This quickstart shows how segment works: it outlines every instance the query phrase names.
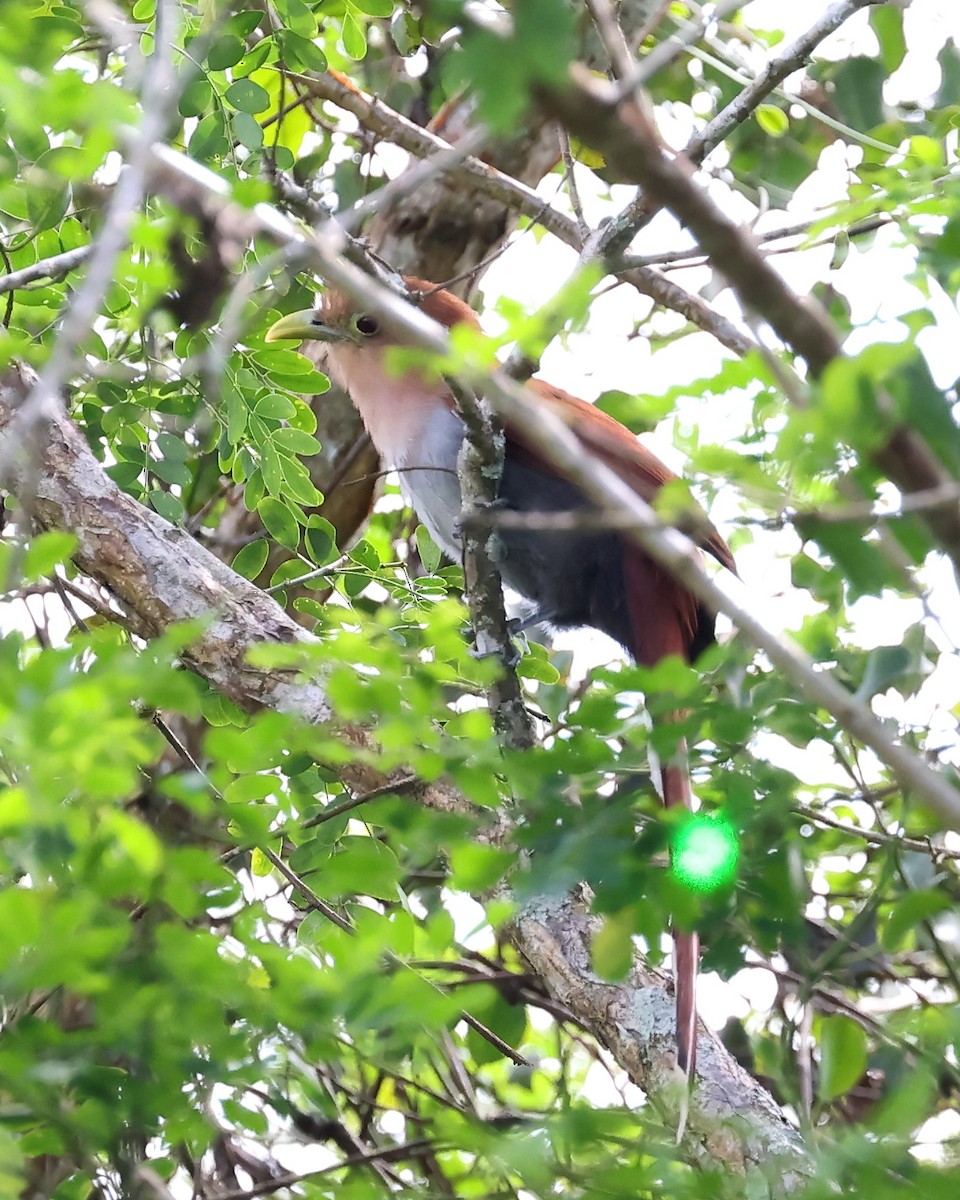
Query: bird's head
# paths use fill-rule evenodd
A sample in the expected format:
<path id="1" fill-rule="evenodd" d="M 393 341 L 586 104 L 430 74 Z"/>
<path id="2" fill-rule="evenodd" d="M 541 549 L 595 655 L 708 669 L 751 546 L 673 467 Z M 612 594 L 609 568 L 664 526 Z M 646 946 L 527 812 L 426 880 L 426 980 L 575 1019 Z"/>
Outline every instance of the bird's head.
<path id="1" fill-rule="evenodd" d="M 298 340 L 324 343 L 332 347 L 382 348 L 386 346 L 403 344 L 403 339 L 386 329 L 378 317 L 366 311 L 362 303 L 354 301 L 345 294 L 331 289 L 321 294 L 317 307 L 284 316 L 271 326 L 266 335 L 265 341 Z M 431 283 L 412 277 L 403 277 L 409 300 L 429 316 L 447 328 L 464 323 L 478 327 L 476 314 L 464 301 Z"/>
<path id="2" fill-rule="evenodd" d="M 333 345 L 375 345 L 384 341 L 385 336 L 380 320 L 339 292 L 326 292 L 320 297 L 317 308 L 298 311 L 282 317 L 270 327 L 265 337 L 268 342 L 287 340 L 313 341 Z"/>
<path id="3" fill-rule="evenodd" d="M 321 362 L 325 371 L 350 394 L 379 450 L 391 464 L 401 460 L 404 448 L 418 438 L 422 423 L 437 407 L 449 408 L 452 403 L 446 383 L 435 377 L 428 379 L 415 370 L 398 373 L 387 352 L 408 342 L 367 309 L 341 292 L 332 289 L 322 293 L 315 309 L 293 313 L 281 318 L 267 331 L 266 341 L 300 340 L 317 348 L 309 357 Z M 480 323 L 472 309 L 461 299 L 429 282 L 413 277 L 403 278 L 411 302 L 447 329 L 464 322 L 478 329 Z"/>

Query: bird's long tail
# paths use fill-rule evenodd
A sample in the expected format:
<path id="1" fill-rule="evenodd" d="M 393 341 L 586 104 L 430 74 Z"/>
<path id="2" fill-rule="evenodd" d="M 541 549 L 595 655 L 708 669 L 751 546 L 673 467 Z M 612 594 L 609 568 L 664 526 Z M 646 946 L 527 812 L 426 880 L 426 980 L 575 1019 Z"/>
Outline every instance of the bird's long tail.
<path id="1" fill-rule="evenodd" d="M 675 929 L 673 934 L 674 942 L 674 972 L 677 1054 L 678 1065 L 688 1080 L 692 1080 L 696 1066 L 697 1028 L 696 988 L 699 967 L 699 938 L 695 932 L 680 931 Z M 663 800 L 665 807 L 681 807 L 687 811 L 692 811 L 693 805 L 686 755 L 686 744 L 681 741 L 671 762 L 662 768 Z"/>

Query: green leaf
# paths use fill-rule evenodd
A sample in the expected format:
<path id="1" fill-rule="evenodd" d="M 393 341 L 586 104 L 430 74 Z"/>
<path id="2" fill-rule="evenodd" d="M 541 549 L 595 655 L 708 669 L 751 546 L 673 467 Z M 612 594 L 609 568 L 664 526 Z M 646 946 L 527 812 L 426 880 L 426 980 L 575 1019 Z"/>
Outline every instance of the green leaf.
<path id="1" fill-rule="evenodd" d="M 465 842 L 450 847 L 449 855 L 454 885 L 467 893 L 478 894 L 488 890 L 510 870 L 513 861 L 512 856 L 493 846 Z"/>
<path id="2" fill-rule="evenodd" d="M 285 453 L 280 453 L 279 459 L 283 480 L 283 489 L 286 499 L 301 505 L 316 506 L 322 503 L 323 497 L 312 482 L 307 469 L 299 459 L 291 457 Z"/>
<path id="3" fill-rule="evenodd" d="M 890 953 L 898 953 L 907 942 L 909 936 L 924 922 L 940 913 L 953 907 L 950 898 L 942 889 L 930 889 L 910 892 L 906 895 L 899 898 L 880 928 L 880 943 Z"/>
<path id="4" fill-rule="evenodd" d="M 288 67 L 297 70 L 322 72 L 327 70 L 328 64 L 326 56 L 321 48 L 308 38 L 304 37 L 290 29 L 278 30 L 277 38 L 282 57 Z"/>
<path id="5" fill-rule="evenodd" d="M 285 27 L 307 38 L 313 38 L 317 33 L 317 20 L 310 8 L 301 0 L 275 0 L 274 6 L 280 19 Z"/>
<path id="6" fill-rule="evenodd" d="M 268 496 L 259 503 L 257 512 L 266 529 L 279 544 L 290 550 L 297 550 L 300 540 L 300 528 L 298 522 L 285 504 L 278 500 Z"/>
<path id="7" fill-rule="evenodd" d="M 386 18 L 391 16 L 394 10 L 393 0 L 349 0 L 350 6 L 367 15 L 374 18 Z"/>
<path id="8" fill-rule="evenodd" d="M 478 993 L 474 988 L 474 995 L 468 999 L 469 1007 L 465 1010 L 492 1033 L 508 1046 L 517 1047 L 521 1044 L 527 1025 L 526 1013 L 523 1004 L 510 1003 L 502 996 L 495 992 L 489 997 Z M 504 1052 L 472 1026 L 467 1032 L 467 1043 L 474 1061 L 479 1064 L 503 1062 Z"/>
<path id="9" fill-rule="evenodd" d="M 170 493 L 159 489 L 153 489 L 147 495 L 152 506 L 160 515 L 173 524 L 179 525 L 183 523 L 186 515 L 181 501 Z"/>
<path id="10" fill-rule="evenodd" d="M 156 438 L 156 445 L 165 459 L 183 462 L 187 461 L 191 450 L 189 443 L 179 436 L 162 431 Z"/>
<path id="11" fill-rule="evenodd" d="M 35 230 L 42 231 L 57 225 L 64 218 L 71 196 L 71 189 L 65 184 L 59 187 L 46 188 L 35 186 L 25 192 L 26 213 Z"/>
<path id="12" fill-rule="evenodd" d="M 51 573 L 54 567 L 66 561 L 78 546 L 77 538 L 73 534 L 54 530 L 40 534 L 32 539 L 25 552 L 20 565 L 20 574 L 23 583 L 35 582 Z"/>
<path id="13" fill-rule="evenodd" d="M 324 866 L 321 879 L 317 880 L 317 890 L 326 898 L 337 898 L 358 894 L 371 896 L 384 900 L 396 900 L 403 871 L 395 853 L 386 845 L 370 837 L 346 836 L 340 842 L 336 853 Z"/>
<path id="14" fill-rule="evenodd" d="M 424 568 L 429 575 L 435 573 L 439 566 L 442 558 L 442 552 L 433 539 L 428 529 L 422 525 L 418 525 L 415 532 L 415 537 L 418 553 Z"/>
<path id="15" fill-rule="evenodd" d="M 236 81 L 228 87 L 223 97 L 232 107 L 249 114 L 257 114 L 264 111 L 270 107 L 270 97 L 267 90 L 247 77 Z"/>
<path id="16" fill-rule="evenodd" d="M 271 35 L 262 39 L 233 67 L 232 72 L 234 80 L 244 79 L 263 66 L 275 51 L 275 41 Z"/>
<path id="17" fill-rule="evenodd" d="M 233 66 L 240 61 L 246 51 L 245 45 L 240 37 L 231 34 L 218 38 L 211 46 L 207 55 L 207 63 L 211 70 L 221 71 Z"/>
<path id="18" fill-rule="evenodd" d="M 548 659 L 545 649 L 541 646 L 531 643 L 528 653 L 524 654 L 517 666 L 517 673 L 523 678 L 530 679 L 548 685 L 553 685 L 557 683 L 560 677 L 557 667 Z"/>
<path id="19" fill-rule="evenodd" d="M 513 31 L 507 37 L 488 28 L 469 26 L 462 37 L 463 50 L 460 60 L 451 62 L 458 82 L 471 84 L 480 96 L 478 112 L 481 119 L 497 131 L 505 131 L 515 123 L 529 103 L 531 88 L 538 83 L 562 83 L 574 53 L 574 8 L 565 0 L 526 0 L 513 8 Z"/>
<path id="20" fill-rule="evenodd" d="M 408 56 L 422 43 L 418 22 L 412 14 L 401 9 L 397 9 L 394 13 L 390 23 L 391 36 L 398 51 L 403 56 Z"/>
<path id="21" fill-rule="evenodd" d="M 222 396 L 226 409 L 226 436 L 229 443 L 234 446 L 240 441 L 246 429 L 248 412 L 244 399 L 235 387 L 225 383 L 222 390 Z"/>
<path id="22" fill-rule="evenodd" d="M 941 81 L 933 103 L 938 107 L 946 105 L 956 105 L 958 96 L 960 96 L 960 50 L 955 39 L 947 39 L 937 57 L 937 61 L 941 74 Z"/>
<path id="23" fill-rule="evenodd" d="M 330 522 L 321 516 L 311 514 L 308 519 L 304 535 L 305 548 L 311 559 L 319 566 L 323 566 L 332 561 L 338 556 L 339 552 L 336 542 L 336 531 Z"/>
<path id="24" fill-rule="evenodd" d="M 903 29 L 903 13 L 896 5 L 886 4 L 871 9 L 869 21 L 880 43 L 882 63 L 887 73 L 891 74 L 899 68 L 905 56 L 907 47 Z"/>
<path id="25" fill-rule="evenodd" d="M 184 487 L 188 486 L 192 481 L 193 477 L 191 470 L 183 461 L 164 459 L 152 459 L 149 465 L 150 471 L 164 482 L 173 485 Z"/>
<path id="26" fill-rule="evenodd" d="M 833 1015 L 822 1018 L 819 1040 L 820 1055 L 819 1094 L 826 1103 L 845 1094 L 859 1081 L 867 1066 L 867 1041 L 865 1032 L 859 1023 L 844 1015 Z"/>
<path id="27" fill-rule="evenodd" d="M 247 150 L 255 151 L 261 148 L 264 142 L 264 136 L 263 129 L 254 117 L 246 112 L 235 112 L 231 118 L 231 125 L 237 139 Z"/>
<path id="28" fill-rule="evenodd" d="M 343 19 L 341 34 L 342 43 L 345 53 L 351 58 L 357 61 L 361 60 L 365 57 L 367 49 L 366 37 L 362 24 L 348 12 Z"/>
<path id="29" fill-rule="evenodd" d="M 288 420 L 296 414 L 296 405 L 291 397 L 278 393 L 270 393 L 257 400 L 255 410 L 258 416 L 271 419 Z"/>
<path id="30" fill-rule="evenodd" d="M 813 521 L 797 521 L 798 528 L 804 535 L 812 538 L 841 568 L 846 576 L 853 596 L 866 595 L 879 595 L 885 587 L 895 587 L 899 582 L 899 573 L 873 539 L 865 541 L 860 526 L 853 522 L 820 523 Z"/>
<path id="31" fill-rule="evenodd" d="M 278 429 L 271 440 L 278 449 L 295 455 L 312 456 L 318 453 L 321 448 L 319 441 L 312 435 L 292 427 Z"/>
<path id="32" fill-rule="evenodd" d="M 879 646 L 869 652 L 863 679 L 855 694 L 858 700 L 865 701 L 897 684 L 903 678 L 913 661 L 913 656 L 910 650 L 902 645 Z"/>
<path id="33" fill-rule="evenodd" d="M 789 118 L 786 112 L 774 105 L 760 104 L 755 111 L 754 116 L 763 131 L 773 137 L 782 137 L 789 131 Z"/>
<path id="34" fill-rule="evenodd" d="M 260 574 L 266 563 L 269 552 L 269 543 L 264 539 L 259 539 L 241 548 L 232 563 L 233 570 L 247 579 L 253 580 Z"/>
<path id="35" fill-rule="evenodd" d="M 633 954 L 634 915 L 632 908 L 626 908 L 617 914 L 604 916 L 603 923 L 591 942 L 591 957 L 593 968 L 603 979 L 617 981 L 625 978 L 633 965 Z"/>
<path id="36" fill-rule="evenodd" d="M 858 131 L 866 132 L 881 124 L 884 119 L 882 93 L 882 88 L 887 76 L 882 63 L 862 55 L 845 59 L 833 73 L 834 101 L 843 121 Z"/>
<path id="37" fill-rule="evenodd" d="M 179 113 L 185 117 L 198 117 L 207 110 L 213 100 L 213 90 L 208 80 L 201 76 L 190 81 L 181 93 L 178 105 Z"/>
<path id="38" fill-rule="evenodd" d="M 267 440 L 261 447 L 261 455 L 260 468 L 266 490 L 272 496 L 277 497 L 283 492 L 284 486 L 283 464 L 275 447 Z"/>
<path id="39" fill-rule="evenodd" d="M 190 138 L 188 148 L 189 155 L 199 161 L 208 161 L 221 157 L 227 153 L 229 148 L 224 119 L 220 112 L 215 111 L 202 118 Z"/>

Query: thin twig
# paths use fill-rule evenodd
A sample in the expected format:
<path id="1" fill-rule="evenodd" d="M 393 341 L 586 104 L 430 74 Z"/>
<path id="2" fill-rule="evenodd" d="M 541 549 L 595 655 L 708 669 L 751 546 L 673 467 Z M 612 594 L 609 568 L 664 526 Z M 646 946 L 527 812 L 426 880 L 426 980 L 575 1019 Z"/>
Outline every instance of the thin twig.
<path id="1" fill-rule="evenodd" d="M 574 212 L 580 238 L 585 242 L 589 235 L 589 227 L 584 216 L 582 203 L 575 177 L 575 162 L 566 131 L 559 127 L 558 132 L 566 183 L 571 205 Z"/>
<path id="2" fill-rule="evenodd" d="M 654 48 L 622 78 L 617 93 L 619 98 L 623 98 L 643 87 L 657 74 L 671 64 L 691 45 L 699 40 L 711 23 L 728 16 L 742 8 L 745 0 L 723 0 L 707 15 L 687 22 L 675 33 Z"/>
<path id="3" fill-rule="evenodd" d="M 327 578 L 337 574 L 343 569 L 343 564 L 349 560 L 349 555 L 343 555 L 333 563 L 310 571 L 302 575 L 281 582 L 263 589 L 267 595 L 273 595 L 292 587 L 320 578 Z"/>
<path id="4" fill-rule="evenodd" d="M 435 134 L 416 125 L 378 100 L 370 97 L 330 74 L 296 77 L 318 97 L 335 103 L 383 138 L 420 157 L 429 157 L 454 149 L 450 144 Z M 576 220 L 555 209 L 532 189 L 480 160 L 468 155 L 462 162 L 448 170 L 451 180 L 478 191 L 522 214 L 580 253 L 584 244 Z M 693 323 L 714 335 L 726 346 L 741 355 L 753 348 L 752 343 L 733 324 L 716 312 L 701 298 L 684 290 L 653 271 L 642 271 L 638 274 L 631 272 L 623 276 L 626 282 L 668 309 L 678 311 Z"/>
<path id="5" fill-rule="evenodd" d="M 528 1067 L 532 1065 L 531 1062 L 477 1019 L 465 1011 L 461 1016 L 465 1023 L 493 1046 L 505 1057 L 512 1061 L 515 1065 Z"/>
<path id="6" fill-rule="evenodd" d="M 586 0 L 586 5 L 602 43 L 610 59 L 610 65 L 614 76 L 622 80 L 629 76 L 634 68 L 635 62 L 614 11 L 608 0 Z"/>
<path id="7" fill-rule="evenodd" d="M 334 924 L 347 933 L 354 933 L 353 925 L 339 914 L 334 908 L 316 894 L 297 873 L 292 870 L 279 854 L 268 847 L 260 847 L 260 851 L 268 860 L 309 903 L 312 907 Z"/>
<path id="8" fill-rule="evenodd" d="M 300 828 L 304 830 L 316 827 L 382 796 L 407 791 L 417 783 L 416 776 L 408 775 L 392 780 L 388 783 L 352 797 L 340 804 L 328 806 L 320 813 L 301 823 Z"/>
<path id="9" fill-rule="evenodd" d="M 610 85 L 581 74 L 573 87 L 540 89 L 544 107 L 605 156 L 610 166 L 640 185 L 691 230 L 717 269 L 724 275 L 743 304 L 771 326 L 778 336 L 807 362 L 813 375 L 818 377 L 841 352 L 839 332 L 821 306 L 810 298 L 800 298 L 766 259 L 748 228 L 735 223 L 722 213 L 706 190 L 697 186 L 687 165 L 667 155 L 643 111 L 637 105 L 615 103 Z M 890 427 L 885 440 L 869 457 L 904 492 L 926 491 L 953 480 L 950 474 L 920 435 L 896 418 L 897 407 L 885 390 L 877 389 L 877 406 Z M 943 507 L 925 511 L 925 523 L 950 558 L 960 578 L 960 508 Z"/>
<path id="10" fill-rule="evenodd" d="M 16 290 L 43 279 L 54 281 L 61 279 L 88 259 L 94 247 L 91 243 L 38 261 L 0 277 L 0 294 Z"/>
<path id="11" fill-rule="evenodd" d="M 933 488 L 902 494 L 896 506 L 890 509 L 879 509 L 873 500 L 853 500 L 842 506 L 811 509 L 787 509 L 773 517 L 746 522 L 768 529 L 781 529 L 789 525 L 801 527 L 805 525 L 862 522 L 870 526 L 901 519 L 909 513 L 922 513 L 930 510 L 957 504 L 960 500 L 960 481 L 948 481 Z"/>
<path id="12" fill-rule="evenodd" d="M 433 1154 L 439 1145 L 432 1139 L 422 1139 L 397 1146 L 380 1148 L 348 1156 L 338 1162 L 322 1168 L 298 1174 L 289 1174 L 277 1179 L 266 1181 L 246 1189 L 217 1192 L 217 1200 L 250 1200 L 283 1189 L 287 1189 L 311 1180 L 320 1178 L 350 1167 L 366 1165 L 372 1163 L 401 1162 Z"/>
<path id="13" fill-rule="evenodd" d="M 854 224 L 847 228 L 840 228 L 813 241 L 802 241 L 797 244 L 781 247 L 771 247 L 765 251 L 767 255 L 794 253 L 834 243 L 841 236 L 853 239 L 896 223 L 897 219 L 893 214 L 883 213 Z M 695 246 L 684 249 L 672 250 L 645 255 L 624 255 L 620 262 L 625 269 L 640 267 L 687 267 L 692 268 L 701 267 L 709 261 L 700 248 Z M 813 218 L 778 229 L 764 232 L 753 231 L 755 239 L 764 246 L 783 239 L 801 237 L 814 225 L 820 223 L 824 218 Z"/>
<path id="14" fill-rule="evenodd" d="M 291 74 L 318 98 L 332 102 L 357 118 L 363 126 L 420 158 L 426 158 L 454 151 L 455 147 L 437 135 L 417 125 L 381 102 L 330 74 L 312 76 Z M 450 178 L 473 188 L 534 220 L 567 244 L 577 237 L 576 225 L 571 218 L 546 205 L 538 192 L 471 155 L 449 169 Z"/>
<path id="15" fill-rule="evenodd" d="M 412 165 L 347 211 L 339 214 L 337 218 L 347 231 L 354 234 L 359 233 L 368 217 L 417 190 L 434 178 L 451 172 L 468 157 L 476 154 L 488 140 L 488 133 L 483 129 L 474 129 L 462 141 L 418 160 Z"/>

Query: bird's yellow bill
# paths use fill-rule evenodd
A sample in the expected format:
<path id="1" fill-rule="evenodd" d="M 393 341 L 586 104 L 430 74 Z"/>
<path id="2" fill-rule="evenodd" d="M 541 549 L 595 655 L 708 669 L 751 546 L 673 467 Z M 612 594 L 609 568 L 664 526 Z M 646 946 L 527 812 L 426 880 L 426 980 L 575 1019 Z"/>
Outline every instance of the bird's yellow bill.
<path id="1" fill-rule="evenodd" d="M 303 310 L 283 316 L 269 328 L 265 335 L 265 341 L 270 342 L 285 340 L 331 340 L 328 329 L 316 320 L 314 310 Z"/>

